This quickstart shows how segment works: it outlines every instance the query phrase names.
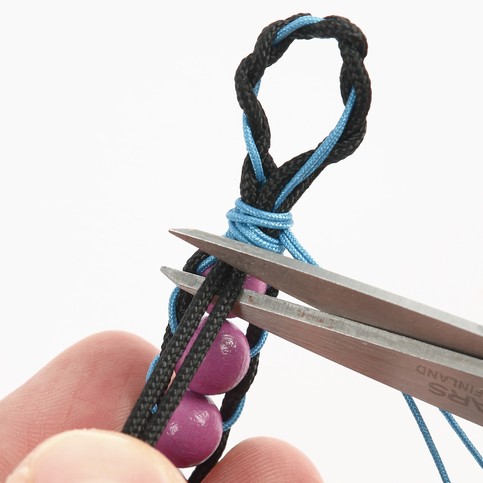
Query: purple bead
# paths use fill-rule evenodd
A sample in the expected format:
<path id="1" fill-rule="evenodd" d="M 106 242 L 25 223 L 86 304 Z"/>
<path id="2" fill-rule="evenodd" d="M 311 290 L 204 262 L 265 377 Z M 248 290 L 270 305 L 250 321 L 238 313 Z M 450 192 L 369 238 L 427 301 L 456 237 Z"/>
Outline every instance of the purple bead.
<path id="1" fill-rule="evenodd" d="M 243 287 L 245 289 L 264 294 L 267 289 L 267 284 L 264 282 L 250 275 L 247 275 Z M 210 313 L 214 307 L 214 303 L 210 303 L 207 309 L 207 312 Z M 202 275 L 206 277 L 206 275 L 210 272 L 212 267 L 210 267 L 202 272 Z M 229 312 L 226 318 L 233 318 L 237 316 L 233 312 Z"/>
<path id="2" fill-rule="evenodd" d="M 225 320 L 218 334 L 195 375 L 190 384 L 190 389 L 198 393 L 208 395 L 225 393 L 236 386 L 240 382 L 247 372 L 250 360 L 250 350 L 248 342 L 245 336 L 237 326 Z M 176 371 L 178 371 L 195 340 L 208 318 L 206 315 L 201 321 L 186 349 L 176 366 Z"/>
<path id="3" fill-rule="evenodd" d="M 211 399 L 188 390 L 184 395 L 180 403 L 174 412 L 155 446 L 161 452 L 178 468 L 184 468 L 198 465 L 210 457 L 220 442 L 222 434 L 222 420 L 220 412 Z"/>

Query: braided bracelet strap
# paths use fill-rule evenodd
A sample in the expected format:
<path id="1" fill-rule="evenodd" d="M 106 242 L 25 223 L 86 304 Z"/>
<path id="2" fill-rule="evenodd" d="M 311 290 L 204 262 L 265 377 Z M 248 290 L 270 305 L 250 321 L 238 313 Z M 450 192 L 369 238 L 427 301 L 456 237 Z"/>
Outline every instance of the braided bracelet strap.
<path id="1" fill-rule="evenodd" d="M 229 229 L 226 235 L 250 243 L 281 252 L 287 249 L 294 257 L 314 263 L 290 231 L 291 221 L 290 209 L 325 167 L 350 155 L 360 145 L 366 130 L 366 118 L 371 100 L 370 81 L 363 63 L 368 48 L 363 32 L 346 19 L 334 16 L 320 19 L 303 13 L 271 24 L 262 31 L 251 54 L 242 60 L 234 78 L 238 101 L 243 111 L 243 127 L 248 153 L 243 164 L 240 187 L 240 197 L 234 209 L 228 213 Z M 186 263 L 184 270 L 193 273 L 201 273 L 212 267 L 197 294 L 192 296 L 175 288 L 169 304 L 170 320 L 159 355 L 151 366 L 147 382 L 123 429 L 125 433 L 138 437 L 152 445 L 156 443 L 178 405 L 243 287 L 246 275 L 198 250 Z M 277 167 L 270 154 L 270 130 L 266 115 L 257 97 L 261 79 L 266 68 L 278 61 L 295 39 L 332 38 L 337 40 L 342 59 L 340 78 L 341 93 L 345 109 L 334 130 L 314 149 L 301 154 Z M 256 375 L 261 347 L 266 337 L 265 331 L 249 324 L 246 334 L 251 357 L 247 373 L 238 385 L 225 394 L 220 410 L 223 421 L 223 434 L 219 445 L 213 454 L 193 471 L 189 481 L 201 481 L 217 462 L 225 448 L 231 425 L 235 422 L 242 410 L 246 394 Z M 175 366 L 185 350 L 208 306 L 216 295 L 216 301 L 198 337 L 171 381 Z M 269 287 L 266 294 L 277 296 L 276 289 Z"/>

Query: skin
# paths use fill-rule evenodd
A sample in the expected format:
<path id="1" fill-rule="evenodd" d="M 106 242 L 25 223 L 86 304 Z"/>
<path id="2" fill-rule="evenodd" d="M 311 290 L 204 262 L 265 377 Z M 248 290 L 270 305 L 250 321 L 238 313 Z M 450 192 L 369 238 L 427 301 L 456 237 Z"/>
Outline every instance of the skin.
<path id="1" fill-rule="evenodd" d="M 155 347 L 134 335 L 117 332 L 108 332 L 91 336 L 63 352 L 26 383 L 0 402 L 0 481 L 4 481 L 16 469 L 15 476 L 10 476 L 9 483 L 24 482 L 88 481 L 173 482 L 185 481 L 179 472 L 157 451 L 136 439 L 119 433 L 144 384 L 145 371 L 157 351 Z M 204 481 L 208 483 L 242 481 L 249 483 L 323 482 L 313 464 L 299 451 L 287 443 L 270 438 L 253 438 L 240 443 L 225 456 Z M 88 431 L 82 428 L 97 428 Z"/>

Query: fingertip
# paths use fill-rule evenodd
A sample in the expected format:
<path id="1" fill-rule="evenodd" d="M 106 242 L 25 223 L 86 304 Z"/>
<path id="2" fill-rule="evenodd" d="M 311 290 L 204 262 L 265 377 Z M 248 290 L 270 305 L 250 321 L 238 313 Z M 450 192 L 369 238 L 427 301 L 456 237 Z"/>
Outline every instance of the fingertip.
<path id="1" fill-rule="evenodd" d="M 288 443 L 274 438 L 264 437 L 256 437 L 244 441 L 233 448 L 210 473 L 203 483 L 216 483 L 226 481 L 242 481 L 246 483 L 292 483 L 296 482 L 313 483 L 323 483 L 321 476 L 313 464 L 305 454 Z"/>
<path id="2" fill-rule="evenodd" d="M 68 481 L 72 483 L 90 481 L 123 482 L 143 481 L 157 483 L 176 483 L 185 481 L 181 474 L 162 454 L 138 440 L 120 433 L 98 430 L 74 430 L 65 432 L 49 438 L 32 451 L 8 478 L 7 483 L 58 483 Z"/>
<path id="3" fill-rule="evenodd" d="M 91 359 L 100 359 L 106 362 L 110 361 L 113 366 L 118 366 L 121 358 L 125 360 L 128 359 L 130 366 L 136 366 L 135 362 L 139 360 L 144 366 L 146 361 L 150 362 L 159 350 L 150 343 L 135 334 L 123 331 L 109 330 L 90 335 L 75 344 L 61 353 L 53 362 L 59 359 L 66 358 L 70 361 L 77 355 L 84 364 L 87 356 Z"/>

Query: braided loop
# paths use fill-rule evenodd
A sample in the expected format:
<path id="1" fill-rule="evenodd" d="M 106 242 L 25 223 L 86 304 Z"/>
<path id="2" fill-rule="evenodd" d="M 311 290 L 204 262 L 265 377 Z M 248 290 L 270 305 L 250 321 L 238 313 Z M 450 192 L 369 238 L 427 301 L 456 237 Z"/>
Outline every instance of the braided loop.
<path id="1" fill-rule="evenodd" d="M 242 200 L 251 205 L 272 212 L 278 194 L 316 150 L 311 150 L 301 154 L 286 162 L 278 169 L 269 153 L 270 145 L 270 131 L 266 115 L 254 91 L 266 68 L 278 60 L 295 39 L 332 38 L 337 39 L 343 63 L 340 74 L 340 81 L 342 100 L 346 103 L 353 88 L 355 92 L 356 100 L 342 135 L 323 164 L 291 193 L 276 211 L 285 212 L 290 210 L 303 193 L 326 166 L 339 161 L 352 154 L 362 141 L 366 131 L 366 117 L 370 106 L 371 96 L 370 81 L 363 62 L 367 52 L 367 44 L 364 34 L 354 25 L 347 20 L 340 17 L 328 17 L 317 23 L 299 28 L 277 44 L 273 43 L 279 29 L 293 21 L 297 16 L 282 22 L 275 22 L 263 30 L 256 43 L 254 52 L 241 61 L 235 76 L 235 81 L 238 101 L 246 116 L 251 129 L 267 180 L 260 190 L 249 155 L 245 158 L 240 188 Z"/>
<path id="2" fill-rule="evenodd" d="M 236 210 L 228 216 L 233 229 L 241 230 L 242 235 L 227 234 L 236 238 L 247 236 L 249 242 L 252 231 L 263 239 L 272 240 L 281 249 L 298 243 L 287 234 L 292 221 L 288 212 L 325 166 L 345 158 L 360 145 L 366 130 L 366 118 L 371 100 L 370 82 L 363 63 L 367 50 L 366 39 L 360 30 L 346 19 L 339 17 L 316 18 L 301 14 L 271 24 L 264 28 L 257 40 L 253 52 L 241 61 L 235 76 L 236 96 L 244 114 L 244 126 L 248 153 L 242 167 L 240 190 L 241 199 Z M 314 149 L 301 154 L 277 167 L 270 153 L 270 130 L 267 117 L 257 97 L 261 79 L 267 67 L 278 61 L 295 39 L 336 38 L 343 61 L 340 76 L 341 93 L 346 109 L 337 128 Z M 153 366 L 147 383 L 124 427 L 123 431 L 155 444 L 177 406 L 231 308 L 242 290 L 245 275 L 219 261 L 213 261 L 214 265 L 196 295 L 192 296 L 182 291 L 176 292 L 172 300 L 171 321 L 164 338 L 159 357 Z M 193 471 L 189 481 L 197 482 L 202 480 L 216 463 L 223 452 L 229 435 L 231 422 L 237 418 L 258 369 L 260 345 L 265 333 L 255 326 L 249 325 L 246 333 L 252 356 L 247 374 L 237 386 L 225 394 L 220 410 L 224 423 L 224 433 L 219 446 L 213 455 Z M 205 325 L 173 381 L 169 384 L 176 363 L 185 349 L 208 305 L 214 296 L 219 296 Z M 213 258 L 198 250 L 186 263 L 184 270 L 193 273 L 199 273 L 211 263 Z M 276 297 L 277 291 L 269 286 L 266 294 Z M 272 217 L 269 213 L 277 213 L 282 216 Z M 295 252 L 301 248 L 295 246 Z"/>

